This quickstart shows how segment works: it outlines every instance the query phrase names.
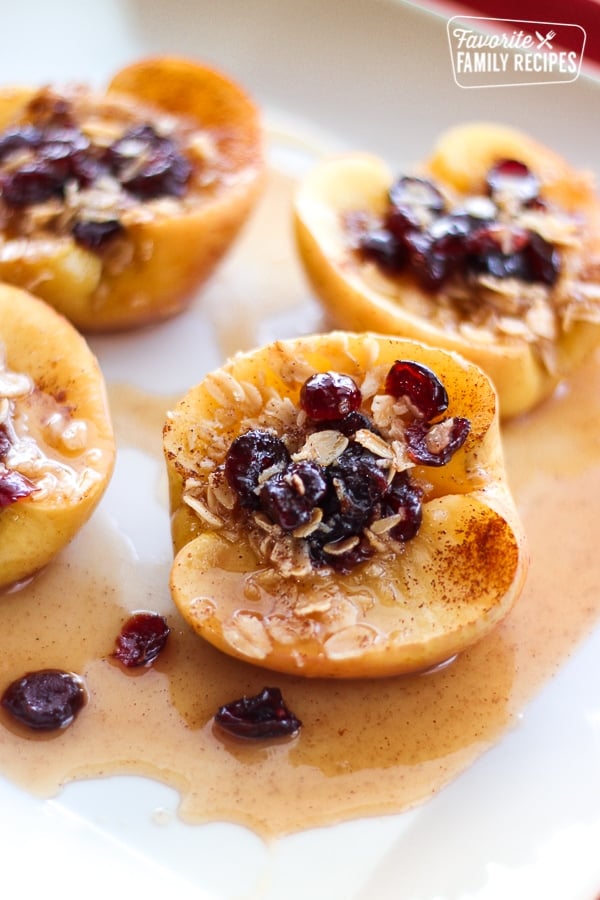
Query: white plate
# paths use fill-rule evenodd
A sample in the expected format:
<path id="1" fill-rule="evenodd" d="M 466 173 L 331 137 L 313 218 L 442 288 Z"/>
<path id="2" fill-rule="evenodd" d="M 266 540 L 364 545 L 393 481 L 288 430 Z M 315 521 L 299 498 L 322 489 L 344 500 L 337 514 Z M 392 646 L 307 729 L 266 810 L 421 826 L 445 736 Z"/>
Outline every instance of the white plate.
<path id="1" fill-rule="evenodd" d="M 69 785 L 55 801 L 38 801 L 0 779 L 0 850 L 4 885 L 16 878 L 23 890 L 16 895 L 82 896 L 91 888 L 93 895 L 198 898 L 284 900 L 489 900 L 496 899 L 593 900 L 600 894 L 600 628 L 526 710 L 517 728 L 432 801 L 412 812 L 300 833 L 266 848 L 256 836 L 233 825 L 184 826 L 176 818 L 177 795 L 166 787 L 139 778 L 115 778 Z M 369 0 L 296 0 L 222 0 L 218 3 L 199 0 L 100 0 L 96 2 L 19 0 L 3 11 L 0 83 L 84 80 L 101 85 L 118 67 L 142 55 L 167 52 L 193 55 L 217 64 L 241 80 L 263 105 L 273 138 L 273 161 L 298 173 L 310 161 L 313 142 L 325 149 L 347 146 L 380 152 L 394 165 L 417 160 L 442 128 L 470 117 L 501 119 L 529 130 L 583 166 L 599 166 L 598 84 L 581 78 L 571 85 L 465 91 L 453 82 L 444 19 L 407 4 Z M 109 381 L 128 381 L 151 391 L 182 392 L 220 361 L 209 316 L 214 288 L 184 318 L 133 337 L 92 341 Z M 124 452 L 99 515 L 116 521 L 140 559 L 168 563 L 169 538 L 153 524 L 163 522 L 161 510 L 135 510 L 127 494 L 128 470 L 142 461 L 147 477 L 158 478 L 152 462 Z M 306 305 L 272 317 L 259 331 L 260 340 L 318 321 L 309 300 Z M 205 326 L 204 343 L 197 348 L 189 322 Z M 307 145 L 282 138 L 284 132 L 307 138 Z"/>

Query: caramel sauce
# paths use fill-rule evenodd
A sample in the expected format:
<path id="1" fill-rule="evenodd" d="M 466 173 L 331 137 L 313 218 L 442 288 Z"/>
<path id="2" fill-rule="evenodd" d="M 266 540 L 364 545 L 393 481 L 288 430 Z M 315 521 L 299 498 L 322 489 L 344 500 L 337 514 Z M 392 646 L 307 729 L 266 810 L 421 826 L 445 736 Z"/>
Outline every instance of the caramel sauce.
<path id="1" fill-rule="evenodd" d="M 74 779 L 131 773 L 164 781 L 181 792 L 180 817 L 191 823 L 219 820 L 242 822 L 266 837 L 368 814 L 399 812 L 431 796 L 499 739 L 600 618 L 600 597 L 594 563 L 600 472 L 600 354 L 538 410 L 504 427 L 505 454 L 511 483 L 529 536 L 532 562 L 525 590 L 510 616 L 488 637 L 447 665 L 418 676 L 356 682 L 314 681 L 272 674 L 220 654 L 193 634 L 171 605 L 168 587 L 170 556 L 169 522 L 160 443 L 161 424 L 175 398 L 153 395 L 124 384 L 110 384 L 110 399 L 120 452 L 133 451 L 147 457 L 155 481 L 139 486 L 157 505 L 149 524 L 160 547 L 147 561 L 103 504 L 68 549 L 32 583 L 0 600 L 0 690 L 26 671 L 58 666 L 83 675 L 90 701 L 70 728 L 56 734 L 36 736 L 0 715 L 0 773 L 30 792 L 46 798 Z M 304 725 L 298 738 L 258 745 L 225 737 L 213 727 L 213 714 L 221 704 L 274 683 Z M 127 672 L 110 657 L 122 622 L 133 609 L 153 609 L 167 615 L 172 631 L 166 650 L 151 668 Z M 236 273 L 261 250 L 260 233 L 274 203 L 279 213 L 289 198 L 290 181 L 275 176 L 260 211 L 230 262 L 209 291 L 208 304 L 231 279 L 235 322 Z M 251 303 L 269 283 L 267 273 L 250 279 L 247 317 L 226 333 L 224 314 L 216 325 L 224 353 L 256 339 L 266 307 Z M 304 298 L 290 248 L 282 239 L 275 250 L 282 267 L 289 257 L 292 274 L 288 298 Z M 267 313 L 277 312 L 273 294 L 269 294 Z M 285 287 L 278 268 L 278 292 Z"/>

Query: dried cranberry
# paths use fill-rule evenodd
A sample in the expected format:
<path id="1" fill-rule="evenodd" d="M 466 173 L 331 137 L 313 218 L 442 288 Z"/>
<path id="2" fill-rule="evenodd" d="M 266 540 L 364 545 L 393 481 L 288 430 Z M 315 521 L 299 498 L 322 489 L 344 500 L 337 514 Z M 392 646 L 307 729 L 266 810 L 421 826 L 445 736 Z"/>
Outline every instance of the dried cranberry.
<path id="1" fill-rule="evenodd" d="M 300 396 L 300 406 L 312 420 L 318 422 L 339 420 L 359 408 L 362 401 L 361 391 L 350 376 L 334 372 L 317 373 L 306 380 L 301 389 Z"/>
<path id="2" fill-rule="evenodd" d="M 249 508 L 258 509 L 260 505 L 258 494 L 259 479 L 262 472 L 274 466 L 285 467 L 290 461 L 289 453 L 283 441 L 271 432 L 261 429 L 253 429 L 239 436 L 232 442 L 226 457 L 224 469 L 227 480 L 238 496 L 242 505 Z"/>
<path id="3" fill-rule="evenodd" d="M 405 240 L 411 268 L 423 288 L 427 290 L 438 290 L 455 273 L 461 271 L 467 252 L 467 239 L 473 230 L 481 226 L 483 221 L 466 212 L 458 212 L 450 214 L 442 215 L 432 221 L 424 232 L 408 232 Z"/>
<path id="4" fill-rule="evenodd" d="M 430 368 L 424 365 L 411 360 L 396 360 L 388 372 L 385 382 L 385 392 L 399 399 L 406 398 L 409 402 L 413 412 L 424 420 L 428 421 L 441 414 L 447 409 L 449 401 L 445 387 Z"/>
<path id="5" fill-rule="evenodd" d="M 501 224 L 497 223 L 486 224 L 473 230 L 467 239 L 466 248 L 469 254 L 484 256 L 488 253 L 500 252 L 504 255 L 508 256 L 519 253 L 527 248 L 530 238 L 530 232 L 520 227 Z"/>
<path id="6" fill-rule="evenodd" d="M 98 177 L 102 170 L 99 160 L 90 143 L 89 139 L 78 129 L 74 127 L 51 127 L 44 132 L 44 138 L 38 151 L 39 159 L 53 160 L 56 167 L 60 166 L 65 180 L 71 178 L 84 187 L 89 185 Z"/>
<path id="7" fill-rule="evenodd" d="M 53 116 L 43 129 L 31 126 L 4 134 L 0 139 L 0 160 L 20 149 L 29 149 L 31 153 L 18 168 L 4 174 L 2 186 L 5 203 L 18 207 L 43 202 L 53 197 L 62 197 L 68 180 L 73 180 L 80 185 L 87 186 L 101 173 L 102 167 L 87 137 L 69 120 L 62 121 L 60 116 Z"/>
<path id="8" fill-rule="evenodd" d="M 406 249 L 392 232 L 381 228 L 367 230 L 362 233 L 358 241 L 358 248 L 364 259 L 374 261 L 383 269 L 390 274 L 397 274 L 403 270 L 407 264 L 408 256 Z"/>
<path id="9" fill-rule="evenodd" d="M 337 501 L 337 508 L 342 516 L 354 520 L 368 521 L 372 514 L 375 506 L 387 490 L 388 484 L 386 471 L 381 465 L 381 459 L 358 443 L 351 443 L 338 458 L 335 463 L 328 467 L 327 476 L 334 488 Z"/>
<path id="10" fill-rule="evenodd" d="M 427 290 L 436 289 L 447 276 L 449 259 L 446 255 L 438 251 L 430 235 L 425 230 L 441 215 L 445 206 L 444 200 L 438 189 L 429 180 L 404 175 L 394 183 L 389 192 L 389 207 L 384 220 L 386 229 L 400 245 L 396 255 L 396 269 L 408 266 Z"/>
<path id="11" fill-rule="evenodd" d="M 318 505 L 324 496 L 327 489 L 327 483 L 323 467 L 316 463 L 311 461 L 301 461 L 290 465 L 286 471 L 286 477 L 290 479 L 297 484 L 301 482 L 302 486 L 299 490 L 310 504 L 313 508 Z"/>
<path id="12" fill-rule="evenodd" d="M 499 279 L 514 278 L 527 282 L 532 280 L 528 257 L 525 251 L 506 254 L 499 250 L 491 250 L 470 258 L 468 266 L 471 271 L 480 275 L 491 275 Z"/>
<path id="13" fill-rule="evenodd" d="M 325 544 L 332 543 L 351 537 L 360 535 L 362 531 L 372 517 L 373 510 L 368 503 L 363 507 L 356 505 L 350 506 L 346 499 L 344 511 L 341 510 L 336 496 L 333 503 L 324 504 L 324 517 L 319 527 L 309 537 L 309 543 L 320 548 Z"/>
<path id="14" fill-rule="evenodd" d="M 427 229 L 427 233 L 433 241 L 433 245 L 437 252 L 445 254 L 452 258 L 456 257 L 461 258 L 465 251 L 465 239 L 473 230 L 476 224 L 480 226 L 481 220 L 474 220 L 473 216 L 467 213 L 455 213 L 437 217 Z"/>
<path id="15" fill-rule="evenodd" d="M 321 503 L 323 518 L 318 528 L 309 536 L 309 548 L 314 561 L 323 560 L 323 546 L 349 537 L 360 536 L 364 528 L 371 522 L 388 487 L 387 475 L 376 456 L 357 443 L 352 443 L 327 470 L 328 491 Z M 366 557 L 362 551 L 355 550 L 341 560 L 337 554 L 332 562 L 338 568 L 352 560 L 357 562 Z"/>
<path id="16" fill-rule="evenodd" d="M 0 163 L 17 151 L 35 148 L 41 143 L 42 137 L 42 133 L 38 128 L 28 125 L 24 125 L 23 127 L 5 132 L 0 136 Z"/>
<path id="17" fill-rule="evenodd" d="M 285 531 L 291 531 L 307 523 L 311 517 L 311 507 L 287 480 L 279 474 L 272 477 L 262 486 L 259 496 L 261 508 L 273 522 L 277 524 Z"/>
<path id="18" fill-rule="evenodd" d="M 64 167 L 57 165 L 51 160 L 34 159 L 25 163 L 18 169 L 4 176 L 2 180 L 2 195 L 4 200 L 9 206 L 20 207 L 44 202 L 53 197 L 61 197 L 63 192 L 65 177 Z"/>
<path id="19" fill-rule="evenodd" d="M 392 206 L 387 212 L 384 218 L 385 231 L 390 233 L 396 238 L 400 245 L 400 254 L 405 237 L 410 231 L 419 231 L 426 223 L 423 213 L 420 209 L 413 206 L 405 205 L 398 207 Z"/>
<path id="20" fill-rule="evenodd" d="M 117 638 L 113 656 L 128 668 L 147 666 L 154 662 L 163 649 L 167 641 L 170 631 L 165 618 L 158 614 L 150 612 L 138 612 L 130 617 L 123 626 Z"/>
<path id="21" fill-rule="evenodd" d="M 3 197 L 9 205 L 18 207 L 43 202 L 53 197 L 62 197 L 67 179 L 74 177 L 74 161 L 76 157 L 86 153 L 89 148 L 89 141 L 77 128 L 49 127 L 42 131 L 36 128 L 28 128 L 5 135 L 0 141 L 0 146 L 4 143 L 5 153 L 20 148 L 29 148 L 33 155 L 25 160 L 19 168 L 5 174 L 3 180 Z"/>
<path id="22" fill-rule="evenodd" d="M 561 268 L 561 259 L 559 251 L 551 244 L 536 233 L 530 232 L 526 253 L 531 275 L 531 280 L 551 286 L 555 284 L 560 274 Z"/>
<path id="23" fill-rule="evenodd" d="M 289 710 L 283 700 L 281 692 L 278 688 L 266 687 L 258 694 L 251 697 L 244 696 L 240 699 L 220 707 L 215 716 L 215 721 L 224 731 L 239 737 L 258 739 L 286 737 L 297 735 L 302 725 L 301 721 Z"/>
<path id="24" fill-rule="evenodd" d="M 531 272 L 528 260 L 527 251 L 531 233 L 517 226 L 507 226 L 497 223 L 491 223 L 473 231 L 467 240 L 467 269 L 480 274 L 490 274 L 499 278 L 515 277 L 527 281 L 531 281 Z"/>
<path id="25" fill-rule="evenodd" d="M 109 171 L 99 158 L 89 153 L 83 151 L 74 153 L 70 160 L 70 166 L 71 176 L 77 183 L 80 187 L 87 187 Z"/>
<path id="26" fill-rule="evenodd" d="M 433 425 L 423 422 L 416 421 L 408 425 L 405 430 L 405 435 L 408 455 L 413 462 L 428 466 L 439 467 L 448 463 L 454 454 L 464 443 L 470 432 L 471 424 L 468 419 L 460 417 L 451 417 Z"/>
<path id="27" fill-rule="evenodd" d="M 358 430 L 365 429 L 377 433 L 377 430 L 369 418 L 364 414 L 359 411 L 353 411 L 343 418 L 334 420 L 321 422 L 316 424 L 317 430 L 326 429 L 331 429 L 339 432 L 347 437 L 353 436 Z"/>
<path id="28" fill-rule="evenodd" d="M 112 239 L 123 232 L 123 225 L 116 219 L 102 221 L 82 220 L 75 223 L 72 229 L 73 236 L 78 243 L 92 250 L 96 250 L 102 247 Z"/>
<path id="29" fill-rule="evenodd" d="M 145 155 L 154 146 L 158 145 L 161 140 L 154 128 L 150 124 L 133 126 L 123 133 L 121 137 L 109 146 L 105 154 L 105 160 L 113 174 L 119 177 L 139 158 Z"/>
<path id="30" fill-rule="evenodd" d="M 22 499 L 31 495 L 36 489 L 35 484 L 18 472 L 4 467 L 0 467 L 0 509 L 4 508 Z"/>
<path id="31" fill-rule="evenodd" d="M 126 189 L 142 200 L 147 200 L 167 195 L 174 196 L 183 196 L 192 168 L 191 163 L 177 149 L 173 139 L 159 135 L 150 125 L 143 125 L 129 130 L 109 148 L 107 159 L 111 168 Z"/>
<path id="32" fill-rule="evenodd" d="M 538 178 L 523 162 L 512 159 L 505 159 L 497 162 L 487 174 L 486 183 L 491 196 L 500 194 L 512 196 L 524 204 L 536 199 L 539 193 L 540 186 Z"/>
<path id="33" fill-rule="evenodd" d="M 161 148 L 154 151 L 141 170 L 134 176 L 122 182 L 124 187 L 140 199 L 147 200 L 167 195 L 180 197 L 184 194 L 191 169 L 191 165 L 185 158 L 171 150 Z"/>
<path id="34" fill-rule="evenodd" d="M 402 520 L 387 532 L 390 537 L 397 541 L 406 542 L 415 537 L 419 530 L 422 522 L 422 500 L 423 492 L 421 488 L 412 481 L 408 473 L 404 471 L 396 474 L 384 499 L 382 506 L 382 517 L 393 515 L 403 515 Z"/>
<path id="35" fill-rule="evenodd" d="M 90 150 L 90 140 L 76 127 L 49 127 L 44 132 L 38 148 L 39 158 L 51 160 L 66 160 L 71 161 L 75 154 L 81 154 Z"/>
<path id="36" fill-rule="evenodd" d="M 437 215 L 444 211 L 445 203 L 443 196 L 434 184 L 427 179 L 410 176 L 401 176 L 392 185 L 389 191 L 389 201 L 392 209 L 419 208 L 429 211 Z"/>
<path id="37" fill-rule="evenodd" d="M 425 290 L 430 291 L 438 290 L 451 274 L 455 267 L 454 257 L 442 249 L 437 248 L 435 240 L 428 232 L 410 231 L 405 237 L 405 246 L 407 250 L 410 268 L 413 274 Z"/>
<path id="38" fill-rule="evenodd" d="M 539 282 L 552 286 L 556 281 L 560 273 L 561 263 L 559 251 L 535 232 L 515 227 L 510 228 L 496 223 L 476 230 L 469 236 L 467 243 L 468 256 L 467 260 L 468 268 L 474 272 L 494 275 L 499 278 L 514 277 L 527 282 Z"/>
<path id="39" fill-rule="evenodd" d="M 271 519 L 287 531 L 291 531 L 309 521 L 313 510 L 325 495 L 327 488 L 327 484 L 322 467 L 309 460 L 291 464 L 284 472 L 274 475 L 263 484 L 259 496 L 262 509 Z"/>
<path id="40" fill-rule="evenodd" d="M 52 669 L 31 672 L 11 683 L 4 693 L 0 701 L 2 706 L 10 715 L 21 723 L 35 730 L 56 730 L 69 726 L 86 701 L 86 695 L 81 679 L 73 673 Z"/>
<path id="41" fill-rule="evenodd" d="M 359 565 L 374 555 L 374 550 L 367 540 L 361 537 L 358 543 L 352 548 L 343 553 L 335 553 L 327 552 L 323 543 L 315 540 L 309 540 L 309 550 L 312 562 L 318 567 L 326 566 L 341 574 L 349 574 Z"/>

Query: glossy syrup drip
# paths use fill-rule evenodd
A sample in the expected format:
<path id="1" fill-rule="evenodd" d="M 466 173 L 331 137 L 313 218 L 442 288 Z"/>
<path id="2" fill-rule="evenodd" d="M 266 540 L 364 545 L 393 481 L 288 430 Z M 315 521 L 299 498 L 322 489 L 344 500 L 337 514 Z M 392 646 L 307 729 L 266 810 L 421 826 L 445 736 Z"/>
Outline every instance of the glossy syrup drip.
<path id="1" fill-rule="evenodd" d="M 511 483 L 529 536 L 532 564 L 525 591 L 509 618 L 485 639 L 445 667 L 421 676 L 344 683 L 306 680 L 268 673 L 224 656 L 191 633 L 170 604 L 168 585 L 170 554 L 165 484 L 160 455 L 160 424 L 171 401 L 124 385 L 112 385 L 110 397 L 120 450 L 144 454 L 152 462 L 155 483 L 143 487 L 156 498 L 157 512 L 151 526 L 163 536 L 158 554 L 137 557 L 126 534 L 102 507 L 66 552 L 37 579 L 17 593 L 6 595 L 0 603 L 0 689 L 29 669 L 55 666 L 83 674 L 91 700 L 71 727 L 55 735 L 33 736 L 0 717 L 0 773 L 33 793 L 49 797 L 69 780 L 129 772 L 159 779 L 181 792 L 181 817 L 192 823 L 224 819 L 244 823 L 267 837 L 367 814 L 401 811 L 431 796 L 504 734 L 525 706 L 600 619 L 600 598 L 589 558 L 594 551 L 597 514 L 594 500 L 600 493 L 600 356 L 574 376 L 571 385 L 533 413 L 504 428 L 505 449 Z M 219 706 L 244 694 L 256 693 L 269 683 L 280 687 L 288 705 L 304 723 L 299 738 L 257 745 L 223 736 L 213 727 L 213 716 Z M 111 658 L 115 637 L 132 609 L 153 609 L 166 615 L 172 631 L 167 647 L 152 668 L 126 671 Z M 253 252 L 256 236 L 250 233 L 240 252 Z M 560 529 L 547 526 L 560 520 Z"/>

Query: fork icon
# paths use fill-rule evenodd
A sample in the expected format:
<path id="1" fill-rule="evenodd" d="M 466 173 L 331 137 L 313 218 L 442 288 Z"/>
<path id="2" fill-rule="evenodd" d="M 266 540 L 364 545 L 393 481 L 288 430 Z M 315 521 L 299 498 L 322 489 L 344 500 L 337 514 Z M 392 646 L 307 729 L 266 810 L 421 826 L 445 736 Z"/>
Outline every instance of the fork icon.
<path id="1" fill-rule="evenodd" d="M 538 50 L 545 46 L 552 50 L 552 41 L 556 35 L 556 31 L 550 30 L 545 37 L 538 31 L 535 32 L 536 36 L 538 39 Z"/>

